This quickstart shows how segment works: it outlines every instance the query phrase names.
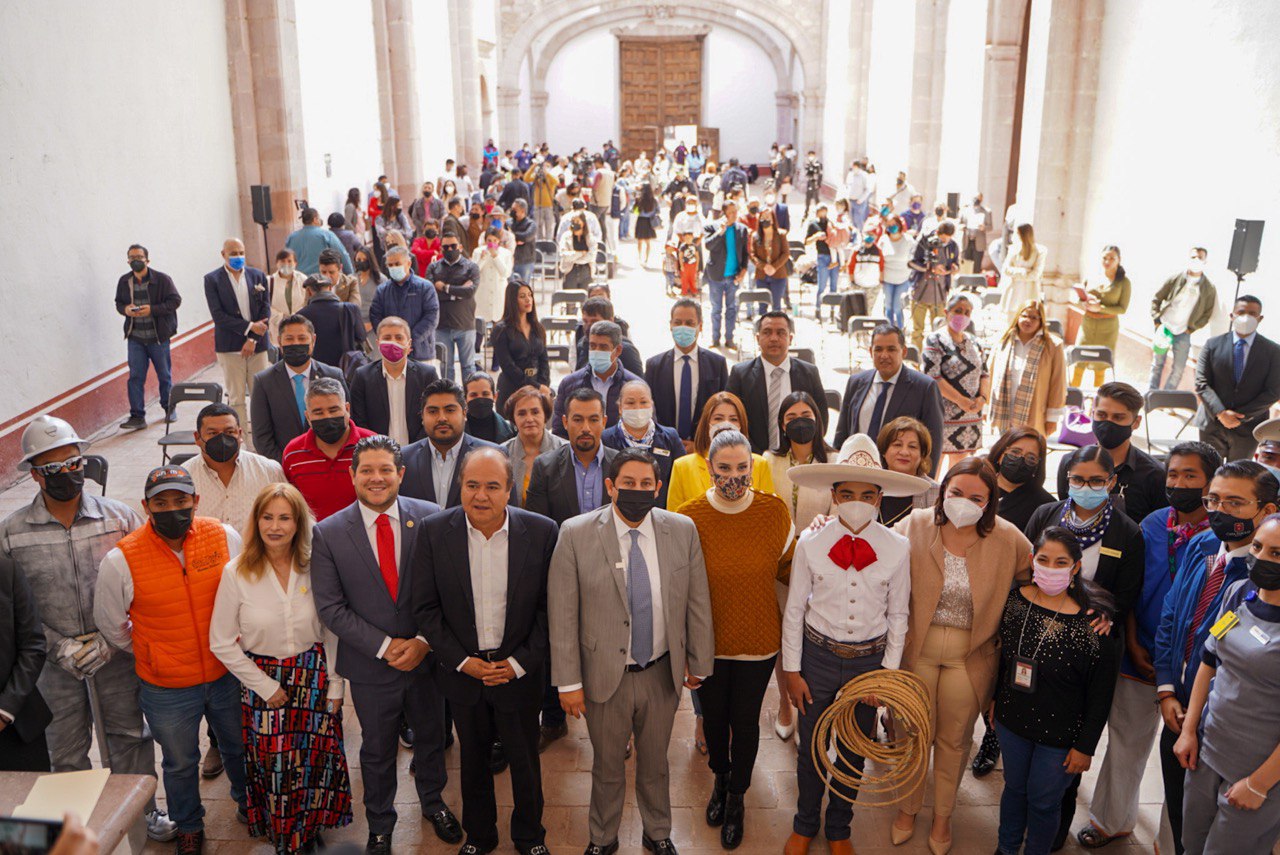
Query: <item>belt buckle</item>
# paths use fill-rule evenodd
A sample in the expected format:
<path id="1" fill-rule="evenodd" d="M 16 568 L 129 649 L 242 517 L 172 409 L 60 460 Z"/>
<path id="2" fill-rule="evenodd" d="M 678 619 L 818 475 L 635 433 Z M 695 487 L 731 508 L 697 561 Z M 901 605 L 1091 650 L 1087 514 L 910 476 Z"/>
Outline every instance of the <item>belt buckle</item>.
<path id="1" fill-rule="evenodd" d="M 859 645 L 846 644 L 830 641 L 830 648 L 834 654 L 838 657 L 846 660 L 856 658 L 861 655 L 858 649 Z"/>

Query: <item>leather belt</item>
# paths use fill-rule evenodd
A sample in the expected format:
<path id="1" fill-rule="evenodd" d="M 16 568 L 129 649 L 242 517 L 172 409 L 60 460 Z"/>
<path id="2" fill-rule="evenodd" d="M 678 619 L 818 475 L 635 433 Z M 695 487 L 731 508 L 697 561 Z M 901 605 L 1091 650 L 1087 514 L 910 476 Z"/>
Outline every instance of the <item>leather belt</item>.
<path id="1" fill-rule="evenodd" d="M 487 662 L 503 661 L 506 657 L 499 656 L 499 649 L 490 649 L 471 653 L 470 656 Z"/>
<path id="2" fill-rule="evenodd" d="M 846 643 L 833 640 L 817 632 L 806 623 L 804 627 L 804 637 L 811 642 L 843 659 L 850 659 L 883 653 L 887 646 L 886 635 L 866 641 Z"/>
<path id="3" fill-rule="evenodd" d="M 632 673 L 642 672 L 667 659 L 670 653 L 665 653 L 656 659 L 654 659 L 643 665 L 635 664 L 626 665 L 626 671 Z"/>

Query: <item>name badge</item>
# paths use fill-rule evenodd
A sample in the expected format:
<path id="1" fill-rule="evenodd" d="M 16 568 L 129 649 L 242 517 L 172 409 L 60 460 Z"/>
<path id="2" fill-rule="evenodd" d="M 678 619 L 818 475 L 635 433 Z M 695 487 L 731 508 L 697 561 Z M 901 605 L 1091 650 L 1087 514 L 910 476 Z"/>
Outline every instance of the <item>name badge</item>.
<path id="1" fill-rule="evenodd" d="M 1121 558 L 1122 554 L 1121 550 L 1105 547 L 1100 547 L 1100 555 L 1116 558 Z"/>
<path id="2" fill-rule="evenodd" d="M 1239 624 L 1239 617 L 1232 611 L 1228 611 L 1222 615 L 1219 619 L 1210 629 L 1210 634 L 1217 639 L 1221 639 L 1229 631 Z"/>
<path id="3" fill-rule="evenodd" d="M 1259 627 L 1255 625 L 1250 628 L 1250 635 L 1254 637 L 1260 644 L 1265 645 L 1270 641 L 1270 636 Z"/>
<path id="4" fill-rule="evenodd" d="M 670 450 L 663 448 L 651 447 L 650 450 L 653 454 L 661 456 L 670 456 Z"/>
<path id="5" fill-rule="evenodd" d="M 1024 693 L 1034 693 L 1036 683 L 1036 663 L 1032 659 L 1015 656 L 1013 660 L 1013 666 L 1010 677 L 1011 688 Z"/>

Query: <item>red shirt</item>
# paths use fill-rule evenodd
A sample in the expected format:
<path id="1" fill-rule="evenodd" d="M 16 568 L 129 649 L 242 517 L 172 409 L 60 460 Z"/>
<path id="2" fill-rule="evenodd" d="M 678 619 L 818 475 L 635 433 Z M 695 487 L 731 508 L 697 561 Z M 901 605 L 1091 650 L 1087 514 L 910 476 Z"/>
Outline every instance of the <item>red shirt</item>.
<path id="1" fill-rule="evenodd" d="M 282 464 L 287 480 L 299 489 L 318 522 L 353 503 L 356 499 L 351 473 L 351 464 L 354 447 L 361 438 L 376 435 L 373 431 L 362 428 L 351 422 L 346 443 L 335 458 L 329 458 L 318 448 L 314 431 L 310 429 L 289 442 L 282 456 Z"/>
<path id="2" fill-rule="evenodd" d="M 442 257 L 442 245 L 439 237 L 430 240 L 420 235 L 412 241 L 410 251 L 417 261 L 417 275 L 425 277 L 427 267 L 434 261 Z"/>

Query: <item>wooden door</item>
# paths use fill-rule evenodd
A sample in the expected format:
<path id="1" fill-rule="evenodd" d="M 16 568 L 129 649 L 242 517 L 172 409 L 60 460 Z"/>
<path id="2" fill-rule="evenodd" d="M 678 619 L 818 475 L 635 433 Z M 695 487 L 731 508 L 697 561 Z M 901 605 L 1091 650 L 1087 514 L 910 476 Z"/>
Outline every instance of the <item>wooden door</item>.
<path id="1" fill-rule="evenodd" d="M 698 125 L 701 116 L 702 53 L 703 35 L 689 37 L 619 37 L 620 79 L 621 152 L 623 158 L 633 159 L 643 150 L 651 156 L 659 141 L 662 128 L 674 125 Z"/>

